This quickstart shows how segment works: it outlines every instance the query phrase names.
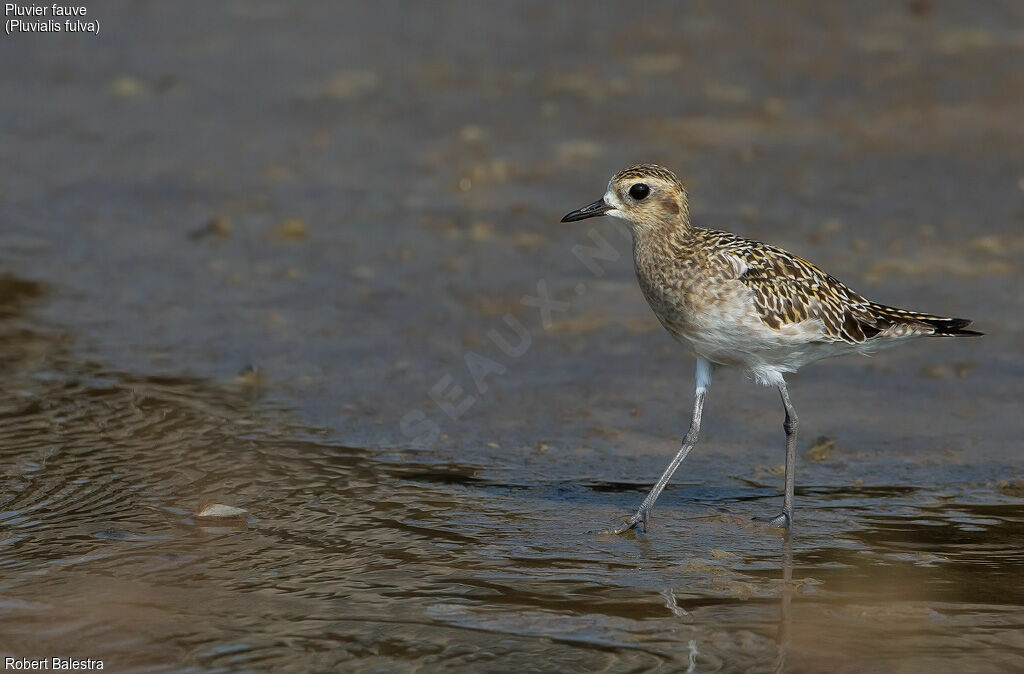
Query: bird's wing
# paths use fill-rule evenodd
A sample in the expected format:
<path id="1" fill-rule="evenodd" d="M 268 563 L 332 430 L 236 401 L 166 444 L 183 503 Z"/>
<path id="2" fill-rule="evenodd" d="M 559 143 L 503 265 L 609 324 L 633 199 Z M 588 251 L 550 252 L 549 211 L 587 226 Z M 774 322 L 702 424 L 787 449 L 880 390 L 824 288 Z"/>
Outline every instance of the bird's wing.
<path id="1" fill-rule="evenodd" d="M 860 343 L 877 335 L 887 327 L 871 310 L 871 303 L 834 277 L 826 273 L 808 261 L 779 248 L 729 235 L 732 241 L 725 241 L 720 253 L 736 274 L 735 278 L 750 289 L 760 318 L 769 327 L 779 331 L 784 325 L 799 323 L 809 319 L 819 319 L 824 329 L 823 341 L 844 341 L 850 343 Z"/>

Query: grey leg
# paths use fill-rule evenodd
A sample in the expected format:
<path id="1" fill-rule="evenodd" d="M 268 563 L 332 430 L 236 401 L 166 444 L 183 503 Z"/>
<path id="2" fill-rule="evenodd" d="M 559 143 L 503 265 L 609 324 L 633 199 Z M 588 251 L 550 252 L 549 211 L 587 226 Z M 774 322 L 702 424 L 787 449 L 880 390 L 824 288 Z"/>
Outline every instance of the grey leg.
<path id="1" fill-rule="evenodd" d="M 710 383 L 713 364 L 698 356 L 696 367 L 696 392 L 690 427 L 682 441 L 680 449 L 665 470 L 657 482 L 642 502 L 636 513 L 617 528 L 598 532 L 608 534 L 619 534 L 638 527 L 642 532 L 646 532 L 649 521 L 650 510 L 676 470 L 692 449 L 697 441 L 700 429 L 702 411 L 707 389 Z"/>
<path id="2" fill-rule="evenodd" d="M 771 519 L 767 525 L 774 527 L 788 528 L 793 524 L 793 507 L 795 484 L 795 472 L 796 446 L 798 422 L 795 411 L 791 402 L 785 382 L 779 385 L 779 389 L 786 413 L 784 428 L 786 436 L 785 488 L 784 497 L 783 512 Z"/>

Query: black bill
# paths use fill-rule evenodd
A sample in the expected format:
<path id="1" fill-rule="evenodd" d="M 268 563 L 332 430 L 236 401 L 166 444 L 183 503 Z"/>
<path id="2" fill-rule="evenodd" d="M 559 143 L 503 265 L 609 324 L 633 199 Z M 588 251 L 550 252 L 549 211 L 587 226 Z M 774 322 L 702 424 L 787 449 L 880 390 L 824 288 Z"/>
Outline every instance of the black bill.
<path id="1" fill-rule="evenodd" d="M 560 222 L 572 222 L 584 219 L 603 215 L 608 211 L 613 209 L 613 207 L 605 203 L 603 199 L 600 199 L 584 207 L 569 213 L 562 218 Z"/>

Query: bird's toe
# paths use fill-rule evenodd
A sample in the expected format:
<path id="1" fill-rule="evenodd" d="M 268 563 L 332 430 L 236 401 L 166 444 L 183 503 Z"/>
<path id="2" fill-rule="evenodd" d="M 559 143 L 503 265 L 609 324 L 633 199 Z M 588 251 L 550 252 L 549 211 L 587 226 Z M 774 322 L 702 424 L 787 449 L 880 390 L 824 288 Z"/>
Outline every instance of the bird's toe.
<path id="1" fill-rule="evenodd" d="M 790 529 L 792 525 L 792 519 L 790 515 L 785 512 L 783 512 L 767 520 L 767 527 L 777 528 Z"/>
<path id="2" fill-rule="evenodd" d="M 631 531 L 636 531 L 642 534 L 647 533 L 649 518 L 649 511 L 641 511 L 624 520 L 622 524 L 615 528 L 603 530 L 594 530 L 586 532 L 591 534 L 618 535 Z"/>

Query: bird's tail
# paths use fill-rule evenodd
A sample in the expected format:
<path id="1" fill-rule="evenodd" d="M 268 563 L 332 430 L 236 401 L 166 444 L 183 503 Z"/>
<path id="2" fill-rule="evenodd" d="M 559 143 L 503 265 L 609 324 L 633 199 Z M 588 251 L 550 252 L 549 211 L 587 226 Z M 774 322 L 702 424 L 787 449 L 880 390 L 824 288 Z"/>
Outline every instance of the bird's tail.
<path id="1" fill-rule="evenodd" d="M 875 303 L 871 303 L 870 308 L 872 314 L 883 323 L 888 323 L 892 325 L 903 325 L 920 330 L 923 328 L 931 331 L 924 333 L 936 336 L 980 336 L 985 333 L 967 329 L 972 323 L 970 319 L 942 317 L 935 315 L 914 312 Z"/>

